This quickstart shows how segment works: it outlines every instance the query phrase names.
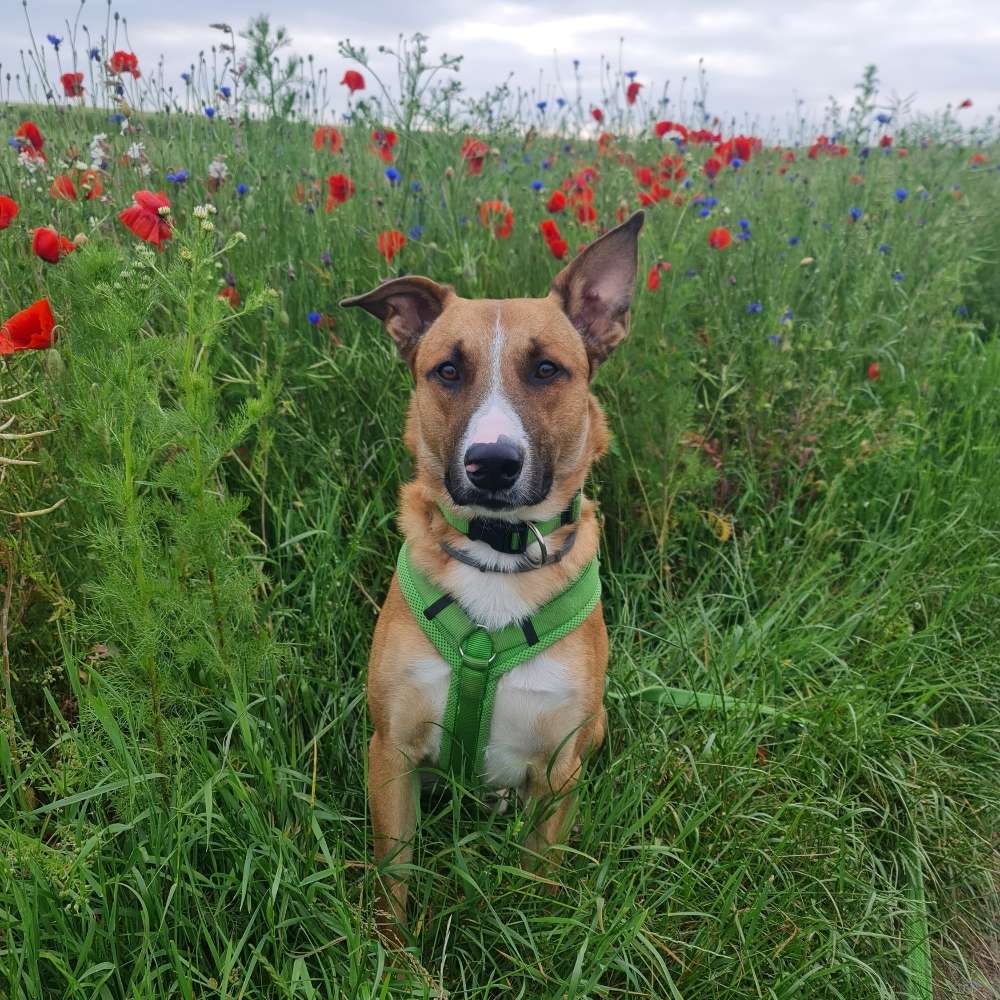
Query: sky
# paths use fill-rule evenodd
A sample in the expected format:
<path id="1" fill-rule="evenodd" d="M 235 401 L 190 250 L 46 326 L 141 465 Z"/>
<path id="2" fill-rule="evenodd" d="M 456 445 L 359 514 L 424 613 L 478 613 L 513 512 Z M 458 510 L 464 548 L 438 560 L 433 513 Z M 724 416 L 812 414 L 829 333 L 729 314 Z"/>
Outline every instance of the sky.
<path id="1" fill-rule="evenodd" d="M 430 54 L 464 55 L 460 77 L 468 94 L 478 95 L 508 79 L 540 100 L 574 96 L 573 61 L 579 59 L 584 101 L 601 103 L 601 56 L 617 69 L 635 71 L 647 97 L 657 100 L 667 79 L 676 104 L 683 78 L 689 95 L 701 59 L 707 72 L 709 110 L 723 118 L 755 119 L 762 127 L 788 128 L 799 102 L 807 119 L 818 122 L 830 95 L 847 105 L 865 64 L 877 63 L 884 102 L 911 97 L 917 110 L 931 112 L 970 98 L 975 103 L 967 118 L 981 120 L 1000 106 L 1000 0 L 826 0 L 721 2 L 680 4 L 650 0 L 584 0 L 523 3 L 458 0 L 353 0 L 349 3 L 286 0 L 269 5 L 273 23 L 286 25 L 296 51 L 314 54 L 317 65 L 328 67 L 335 84 L 350 64 L 337 53 L 337 42 L 347 37 L 373 54 L 380 44 L 393 46 L 398 36 L 420 31 L 429 36 Z M 143 65 L 152 66 L 162 53 L 171 79 L 221 37 L 207 23 L 224 20 L 239 29 L 259 9 L 233 0 L 173 0 L 168 4 L 123 0 L 113 6 L 127 19 L 131 42 Z M 0 35 L 2 74 L 19 69 L 18 51 L 27 42 L 21 0 L 0 0 L 6 29 Z M 27 0 L 36 37 L 64 34 L 77 9 L 72 0 Z M 90 0 L 81 19 L 94 31 L 104 23 L 105 4 Z M 376 57 L 376 68 L 388 69 L 387 57 Z"/>

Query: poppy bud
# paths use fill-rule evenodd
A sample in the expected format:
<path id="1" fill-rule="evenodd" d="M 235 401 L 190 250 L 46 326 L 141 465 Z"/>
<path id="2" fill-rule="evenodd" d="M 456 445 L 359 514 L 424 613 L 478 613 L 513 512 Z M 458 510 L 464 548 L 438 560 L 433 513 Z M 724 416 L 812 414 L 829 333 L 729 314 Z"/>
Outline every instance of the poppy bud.
<path id="1" fill-rule="evenodd" d="M 44 361 L 46 372 L 49 378 L 54 380 L 60 378 L 63 374 L 65 370 L 65 364 L 58 350 L 53 348 L 46 351 Z"/>
<path id="2" fill-rule="evenodd" d="M 88 241 L 88 237 L 84 232 L 80 232 L 74 236 L 73 241 L 74 245 L 78 247 L 84 246 Z"/>
<path id="3" fill-rule="evenodd" d="M 454 174 L 454 170 L 452 166 L 448 165 L 445 169 L 444 173 L 445 179 L 449 180 L 453 178 Z"/>

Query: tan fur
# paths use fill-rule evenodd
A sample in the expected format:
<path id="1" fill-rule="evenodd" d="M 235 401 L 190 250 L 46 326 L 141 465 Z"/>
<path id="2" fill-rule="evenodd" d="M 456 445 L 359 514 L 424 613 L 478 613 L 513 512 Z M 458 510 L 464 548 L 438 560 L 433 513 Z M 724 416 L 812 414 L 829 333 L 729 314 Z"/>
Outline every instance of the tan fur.
<path id="1" fill-rule="evenodd" d="M 583 485 L 591 465 L 607 448 L 608 434 L 603 414 L 589 387 L 592 372 L 627 331 L 622 288 L 635 282 L 635 240 L 642 217 L 637 217 L 593 245 L 589 270 L 585 253 L 564 270 L 545 299 L 467 300 L 425 278 L 399 279 L 350 301 L 380 317 L 412 367 L 415 383 L 406 423 L 405 443 L 416 458 L 416 479 L 400 488 L 400 522 L 415 568 L 463 602 L 455 583 L 469 576 L 442 548 L 444 541 L 459 547 L 466 540 L 441 517 L 439 502 L 468 518 L 474 511 L 455 507 L 443 482 L 470 417 L 487 393 L 492 345 L 499 329 L 503 337 L 501 381 L 505 396 L 516 410 L 533 448 L 551 467 L 551 489 L 538 503 L 509 512 L 517 520 L 540 520 L 559 513 Z M 441 713 L 419 668 L 440 658 L 411 614 L 394 577 L 377 621 L 369 661 L 368 704 L 374 728 L 369 755 L 369 789 L 376 861 L 405 864 L 411 859 L 415 820 L 416 768 L 430 760 L 440 736 Z M 540 805 L 543 817 L 525 845 L 535 860 L 563 835 L 572 790 L 586 754 L 602 742 L 606 725 L 602 702 L 609 645 L 600 604 L 581 626 L 543 653 L 565 680 L 565 698 L 533 718 L 532 744 L 519 793 Z M 486 586 L 502 586 L 535 609 L 565 588 L 597 553 L 599 529 L 593 503 L 585 499 L 579 523 L 558 529 L 547 540 L 550 550 L 558 550 L 572 530 L 577 539 L 562 562 L 523 574 L 487 574 Z M 460 356 L 464 379 L 459 389 L 443 386 L 432 374 L 443 361 Z M 400 879 L 387 878 L 387 904 L 398 921 L 405 920 L 406 886 Z M 559 380 L 540 387 L 524 374 L 543 357 L 561 368 Z M 602 295 L 609 300 L 602 314 Z"/>

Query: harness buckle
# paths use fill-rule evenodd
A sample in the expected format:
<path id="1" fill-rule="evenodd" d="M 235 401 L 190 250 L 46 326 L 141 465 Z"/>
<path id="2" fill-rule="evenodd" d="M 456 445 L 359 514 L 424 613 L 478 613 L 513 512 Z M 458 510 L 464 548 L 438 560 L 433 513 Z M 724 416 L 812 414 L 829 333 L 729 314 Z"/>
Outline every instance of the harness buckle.
<path id="1" fill-rule="evenodd" d="M 477 626 L 458 643 L 458 650 L 463 662 L 463 665 L 477 670 L 486 670 L 493 664 L 497 657 L 497 653 L 493 648 L 492 638 L 487 630 L 481 626 Z M 473 655 L 466 650 L 466 644 L 478 633 L 485 634 L 490 641 L 491 652 L 487 659 Z"/>

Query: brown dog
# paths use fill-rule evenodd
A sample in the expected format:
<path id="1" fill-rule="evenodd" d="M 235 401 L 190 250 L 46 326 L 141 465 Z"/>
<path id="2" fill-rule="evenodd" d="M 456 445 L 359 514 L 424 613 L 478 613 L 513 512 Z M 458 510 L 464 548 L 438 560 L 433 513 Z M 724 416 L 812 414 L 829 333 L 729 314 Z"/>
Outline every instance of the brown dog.
<path id="1" fill-rule="evenodd" d="M 640 212 L 590 245 L 556 277 L 545 299 L 469 300 L 425 277 L 400 277 L 341 304 L 362 307 L 381 320 L 415 377 L 404 440 L 416 459 L 417 477 L 402 488 L 400 522 L 413 572 L 444 595 L 434 606 L 456 601 L 461 613 L 486 632 L 525 621 L 582 576 L 597 554 L 598 524 L 591 501 L 574 502 L 594 461 L 605 452 L 608 438 L 604 416 L 589 386 L 598 367 L 625 337 L 637 268 L 637 239 L 644 217 Z M 498 678 L 476 777 L 486 787 L 510 789 L 549 808 L 526 845 L 537 856 L 561 837 L 571 791 L 587 751 L 602 743 L 605 727 L 603 697 L 608 644 L 599 600 L 580 625 Z M 409 862 L 415 823 L 415 775 L 421 766 L 435 766 L 450 735 L 444 726 L 453 673 L 405 594 L 397 571 L 378 619 L 370 656 L 367 692 L 374 730 L 369 752 L 369 791 L 377 861 Z M 390 878 L 388 902 L 397 919 L 405 921 L 406 883 Z M 508 532 L 523 528 L 534 544 L 523 549 L 508 543 Z"/>

